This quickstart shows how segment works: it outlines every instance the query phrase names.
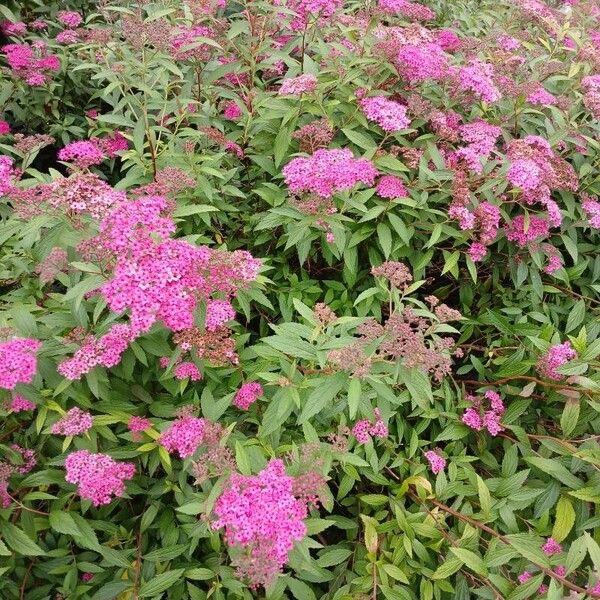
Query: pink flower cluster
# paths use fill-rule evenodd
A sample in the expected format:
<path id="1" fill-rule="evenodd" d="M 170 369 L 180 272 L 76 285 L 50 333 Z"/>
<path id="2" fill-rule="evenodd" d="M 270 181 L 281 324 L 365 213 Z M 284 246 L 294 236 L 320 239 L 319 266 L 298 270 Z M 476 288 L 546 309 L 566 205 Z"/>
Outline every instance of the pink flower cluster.
<path id="1" fill-rule="evenodd" d="M 447 463 L 446 459 L 441 456 L 438 452 L 433 450 L 429 450 L 423 454 L 430 464 L 431 471 L 436 475 L 445 469 Z"/>
<path id="2" fill-rule="evenodd" d="M 233 401 L 233 405 L 242 410 L 248 410 L 251 405 L 264 393 L 262 386 L 256 382 L 249 382 L 242 385 L 236 393 Z"/>
<path id="3" fill-rule="evenodd" d="M 136 436 L 150 428 L 151 428 L 152 424 L 149 419 L 143 417 L 137 416 L 131 416 L 128 422 L 128 428 L 130 432 Z"/>
<path id="4" fill-rule="evenodd" d="M 57 15 L 57 19 L 66 26 L 71 28 L 75 28 L 79 26 L 83 20 L 81 16 L 78 12 L 72 11 L 59 11 Z"/>
<path id="5" fill-rule="evenodd" d="M 481 61 L 477 59 L 472 59 L 468 65 L 459 69 L 458 74 L 458 83 L 461 90 L 473 92 L 478 98 L 487 102 L 495 102 L 501 99 L 501 94 L 494 82 L 494 70 L 492 65 Z"/>
<path id="6" fill-rule="evenodd" d="M 291 31 L 300 31 L 307 27 L 309 21 L 315 22 L 317 18 L 320 25 L 332 17 L 337 9 L 343 4 L 343 0 L 288 0 L 285 4 L 288 9 L 294 11 L 295 15 L 290 24 Z M 282 2 L 278 0 L 277 4 Z"/>
<path id="7" fill-rule="evenodd" d="M 15 394 L 10 401 L 6 403 L 5 408 L 10 411 L 16 413 L 27 411 L 35 410 L 36 404 L 30 401 L 19 394 Z"/>
<path id="8" fill-rule="evenodd" d="M 520 247 L 524 247 L 529 243 L 540 238 L 549 236 L 549 224 L 546 219 L 533 215 L 529 215 L 527 227 L 524 215 L 517 215 L 512 222 L 504 227 L 505 233 L 508 240 L 516 242 Z"/>
<path id="9" fill-rule="evenodd" d="M 283 174 L 290 191 L 294 193 L 311 192 L 323 198 L 328 198 L 337 192 L 352 189 L 359 181 L 368 186 L 373 186 L 377 171 L 371 161 L 367 159 L 355 159 L 349 149 L 337 149 L 320 149 L 308 157 L 298 157 L 291 160 L 283 169 Z"/>
<path id="10" fill-rule="evenodd" d="M 595 228 L 600 229 L 600 202 L 591 198 L 589 195 L 582 194 L 582 207 L 586 214 L 588 221 L 591 226 Z"/>
<path id="11" fill-rule="evenodd" d="M 173 206 L 165 197 L 149 196 L 116 203 L 100 223 L 100 235 L 94 239 L 95 246 L 115 256 L 113 277 L 99 289 L 112 311 L 119 313 L 129 310 L 129 325 L 115 325 L 107 335 L 100 339 L 90 338 L 74 357 L 59 365 L 59 371 L 70 378 L 78 378 L 96 365 L 115 366 L 129 343 L 148 330 L 159 319 L 172 331 L 180 331 L 194 327 L 195 311 L 199 300 L 208 300 L 212 294 L 217 293 L 232 297 L 241 288 L 256 278 L 261 263 L 245 251 L 228 252 L 195 246 L 186 241 L 169 239 L 175 228 L 174 220 L 164 214 Z M 208 313 L 210 326 L 229 320 L 235 315 L 228 301 L 216 299 Z"/>
<path id="12" fill-rule="evenodd" d="M 114 324 L 107 334 L 98 338 L 90 335 L 75 353 L 73 357 L 65 360 L 58 365 L 57 369 L 60 374 L 68 379 L 75 380 L 87 373 L 97 366 L 103 366 L 109 368 L 115 366 L 120 362 L 122 354 L 136 337 L 130 326 L 123 324 Z"/>
<path id="13" fill-rule="evenodd" d="M 131 463 L 118 463 L 106 454 L 92 453 L 87 450 L 80 450 L 69 454 L 65 460 L 66 476 L 66 481 L 78 485 L 78 492 L 81 498 L 91 501 L 94 506 L 109 504 L 113 495 L 120 497 L 124 494 L 125 488 L 124 481 L 132 478 L 135 473 L 135 466 Z"/>
<path id="14" fill-rule="evenodd" d="M 547 541 L 543 544 L 542 549 L 545 554 L 549 556 L 562 553 L 562 546 L 553 538 L 551 537 L 546 540 Z"/>
<path id="15" fill-rule="evenodd" d="M 238 104 L 234 101 L 227 101 L 224 106 L 223 115 L 226 119 L 233 120 L 237 119 L 242 115 L 242 111 Z"/>
<path id="16" fill-rule="evenodd" d="M 73 142 L 67 145 L 58 152 L 58 156 L 59 160 L 72 162 L 80 168 L 84 169 L 103 162 L 106 157 L 99 144 L 93 140 L 82 140 Z"/>
<path id="17" fill-rule="evenodd" d="M 356 439 L 360 444 L 364 444 L 371 440 L 371 436 L 384 439 L 390 434 L 387 426 L 382 420 L 380 412 L 378 408 L 374 409 L 375 419 L 375 424 L 366 419 L 356 422 L 352 429 L 352 433 Z"/>
<path id="18" fill-rule="evenodd" d="M 460 126 L 459 131 L 462 141 L 467 142 L 467 146 L 458 149 L 455 153 L 456 158 L 463 160 L 476 173 L 481 174 L 483 170 L 481 161 L 489 158 L 496 144 L 497 139 L 502 135 L 502 129 L 483 120 L 479 119 L 472 122 Z"/>
<path id="19" fill-rule="evenodd" d="M 385 132 L 394 132 L 403 130 L 409 127 L 410 121 L 407 115 L 407 110 L 405 106 L 397 102 L 390 100 L 383 96 L 377 96 L 362 99 L 360 103 L 362 109 L 367 119 L 376 122 Z"/>
<path id="20" fill-rule="evenodd" d="M 167 430 L 163 432 L 159 440 L 160 444 L 170 453 L 177 452 L 180 458 L 186 458 L 193 455 L 201 444 L 203 443 L 206 423 L 204 419 L 191 416 L 192 415 L 184 415 L 173 422 Z"/>
<path id="21" fill-rule="evenodd" d="M 35 354 L 40 348 L 42 343 L 37 340 L 28 338 L 15 338 L 0 343 L 0 388 L 7 389 L 14 389 L 18 383 L 28 384 L 32 382 L 37 370 L 37 359 Z"/>
<path id="22" fill-rule="evenodd" d="M 540 85 L 532 92 L 527 96 L 527 101 L 532 104 L 537 105 L 548 106 L 552 106 L 557 104 L 557 99 L 555 96 L 548 92 Z"/>
<path id="23" fill-rule="evenodd" d="M 1 197 L 13 189 L 14 180 L 19 178 L 19 172 L 14 167 L 14 160 L 7 156 L 0 156 L 0 197 Z"/>
<path id="24" fill-rule="evenodd" d="M 541 356 L 537 364 L 537 369 L 541 375 L 553 380 L 560 380 L 565 378 L 565 376 L 557 372 L 557 369 L 574 359 L 577 358 L 577 353 L 569 341 L 551 346 L 547 352 Z"/>
<path id="25" fill-rule="evenodd" d="M 435 13 L 428 7 L 420 3 L 407 0 L 378 0 L 378 6 L 384 13 L 392 15 L 398 15 L 410 20 L 426 21 L 435 18 Z"/>
<path id="26" fill-rule="evenodd" d="M 396 64 L 401 77 L 411 83 L 419 83 L 429 80 L 438 81 L 446 77 L 449 71 L 448 55 L 443 50 L 439 44 L 432 42 L 427 43 L 415 44 L 408 43 L 402 46 L 399 51 L 396 58 Z"/>
<path id="27" fill-rule="evenodd" d="M 317 77 L 311 74 L 304 74 L 293 78 L 284 79 L 281 84 L 278 92 L 279 96 L 286 95 L 300 96 L 304 93 L 311 93 L 315 88 L 318 82 Z"/>
<path id="28" fill-rule="evenodd" d="M 202 376 L 200 371 L 194 363 L 190 361 L 183 361 L 176 365 L 174 369 L 174 374 L 176 379 L 182 380 L 188 378 L 192 381 L 197 381 L 201 380 Z"/>
<path id="29" fill-rule="evenodd" d="M 85 433 L 91 429 L 93 424 L 93 420 L 92 415 L 88 412 L 84 411 L 77 407 L 74 407 L 67 412 L 60 420 L 53 424 L 50 433 L 67 436 L 76 436 Z"/>
<path id="30" fill-rule="evenodd" d="M 529 135 L 524 138 L 512 140 L 509 144 L 507 150 L 507 157 L 511 162 L 507 176 L 508 181 L 514 186 L 520 189 L 521 197 L 525 204 L 530 205 L 536 203 L 543 204 L 548 214 L 548 219 L 552 226 L 559 227 L 562 221 L 562 217 L 558 206 L 551 196 L 551 190 L 556 189 L 566 189 L 573 192 L 577 191 L 579 183 L 577 174 L 572 165 L 554 153 L 547 140 L 539 136 Z"/>
<path id="31" fill-rule="evenodd" d="M 501 418 L 505 411 L 505 407 L 499 394 L 493 390 L 489 390 L 484 393 L 484 398 L 489 404 L 489 408 L 485 410 L 482 399 L 467 394 L 467 398 L 471 403 L 471 407 L 466 410 L 462 417 L 462 422 L 472 429 L 479 431 L 486 428 L 491 436 L 496 436 L 504 429 L 500 422 Z"/>
<path id="32" fill-rule="evenodd" d="M 14 76 L 24 80 L 28 85 L 35 86 L 40 86 L 45 84 L 49 79 L 48 72 L 57 71 L 60 69 L 60 61 L 57 56 L 47 53 L 47 48 L 45 43 L 41 42 L 34 45 L 24 44 L 9 44 L 2 47 L 1 51 L 5 56 Z"/>
<path id="33" fill-rule="evenodd" d="M 225 538 L 229 546 L 245 548 L 244 557 L 237 565 L 239 576 L 248 577 L 252 586 L 267 585 L 276 577 L 286 562 L 295 542 L 302 540 L 307 531 L 304 521 L 308 515 L 307 503 L 294 495 L 294 478 L 286 474 L 283 462 L 277 458 L 269 462 L 266 468 L 255 476 L 246 476 L 234 473 L 231 477 L 227 487 L 216 502 L 214 511 L 217 518 L 212 525 L 215 529 L 225 529 Z"/>
<path id="34" fill-rule="evenodd" d="M 215 50 L 214 46 L 204 42 L 198 38 L 214 39 L 215 35 L 213 31 L 209 28 L 204 26 L 195 26 L 190 28 L 184 27 L 175 28 L 173 37 L 171 41 L 171 52 L 174 58 L 178 60 L 183 60 L 194 59 L 202 61 L 208 61 Z"/>
<path id="35" fill-rule="evenodd" d="M 377 182 L 376 191 L 379 196 L 383 198 L 395 199 L 399 198 L 408 197 L 408 192 L 402 179 L 396 176 L 390 175 L 381 176 Z"/>
<path id="36" fill-rule="evenodd" d="M 235 311 L 228 300 L 215 299 L 213 300 L 208 300 L 206 304 L 206 309 L 205 326 L 208 331 L 215 331 L 229 321 L 235 319 Z"/>

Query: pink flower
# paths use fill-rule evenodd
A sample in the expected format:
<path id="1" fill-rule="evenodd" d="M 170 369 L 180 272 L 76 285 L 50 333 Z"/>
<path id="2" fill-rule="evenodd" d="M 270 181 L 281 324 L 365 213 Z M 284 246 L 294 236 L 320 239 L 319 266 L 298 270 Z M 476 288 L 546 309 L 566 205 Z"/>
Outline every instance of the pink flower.
<path id="1" fill-rule="evenodd" d="M 237 391 L 232 404 L 242 410 L 248 410 L 251 404 L 253 404 L 264 392 L 262 386 L 256 382 L 249 382 L 242 385 L 238 391 Z"/>
<path id="2" fill-rule="evenodd" d="M 371 187 L 378 172 L 368 159 L 355 159 L 349 149 L 335 149 L 320 149 L 308 157 L 298 157 L 291 160 L 283 169 L 283 174 L 290 191 L 294 193 L 307 192 L 312 192 L 323 198 L 329 198 L 336 192 L 352 189 L 357 183 L 361 182 Z"/>
<path id="3" fill-rule="evenodd" d="M 55 40 L 58 43 L 68 45 L 73 44 L 79 41 L 79 35 L 77 31 L 71 30 L 65 30 L 60 32 L 56 35 Z"/>
<path id="4" fill-rule="evenodd" d="M 560 554 L 562 551 L 562 546 L 556 541 L 551 537 L 542 545 L 542 549 L 545 554 L 549 556 L 556 554 Z"/>
<path id="5" fill-rule="evenodd" d="M 501 415 L 505 412 L 505 407 L 502 400 L 501 396 L 496 392 L 492 390 L 489 390 L 485 392 L 484 396 L 490 403 L 491 410 Z"/>
<path id="6" fill-rule="evenodd" d="M 526 583 L 528 581 L 532 578 L 532 574 L 526 570 L 518 576 L 518 581 L 522 584 Z"/>
<path id="7" fill-rule="evenodd" d="M 371 438 L 371 436 L 383 439 L 389 436 L 388 426 L 382 420 L 380 412 L 378 408 L 374 409 L 375 421 L 373 424 L 368 420 L 363 420 L 356 422 L 352 429 L 352 433 L 360 444 L 366 444 Z"/>
<path id="8" fill-rule="evenodd" d="M 444 51 L 450 53 L 454 52 L 460 48 L 461 44 L 460 38 L 458 36 L 453 30 L 444 29 L 437 32 L 437 42 Z"/>
<path id="9" fill-rule="evenodd" d="M 566 567 L 562 565 L 558 565 L 553 571 L 554 573 L 560 577 L 565 577 L 566 573 Z"/>
<path id="10" fill-rule="evenodd" d="M 378 195 L 383 198 L 393 199 L 406 197 L 408 196 L 408 192 L 402 179 L 396 176 L 389 175 L 385 175 L 379 178 L 376 189 Z"/>
<path id="11" fill-rule="evenodd" d="M 182 459 L 193 455 L 204 440 L 205 424 L 204 419 L 198 418 L 191 416 L 185 416 L 174 421 L 166 431 L 160 436 L 159 443 L 171 453 L 177 452 Z"/>
<path id="12" fill-rule="evenodd" d="M 3 120 L 0 120 L 0 135 L 6 135 L 10 134 L 11 130 L 9 123 Z"/>
<path id="13" fill-rule="evenodd" d="M 239 576 L 247 576 L 252 586 L 267 585 L 274 579 L 288 559 L 288 555 L 295 543 L 303 539 L 307 532 L 304 522 L 308 515 L 307 502 L 294 496 L 294 479 L 287 475 L 282 460 L 276 459 L 270 461 L 265 469 L 255 476 L 246 476 L 234 473 L 226 488 L 216 502 L 214 511 L 217 518 L 212 525 L 214 529 L 225 528 L 225 539 L 228 545 L 244 549 L 242 557 L 237 564 Z"/>
<path id="14" fill-rule="evenodd" d="M 409 127 L 410 121 L 407 115 L 407 111 L 406 107 L 397 102 L 389 100 L 383 96 L 376 96 L 363 99 L 360 103 L 362 110 L 368 119 L 377 123 L 384 131 L 391 132 L 401 131 Z"/>
<path id="15" fill-rule="evenodd" d="M 58 159 L 64 161 L 71 161 L 81 168 L 86 168 L 102 162 L 105 158 L 104 154 L 96 141 L 75 141 L 61 149 L 58 153 Z"/>
<path id="16" fill-rule="evenodd" d="M 420 3 L 407 0 L 378 0 L 378 6 L 384 13 L 395 15 L 400 15 L 407 19 L 418 20 L 422 20 L 423 21 L 435 18 L 435 13 L 429 8 Z"/>
<path id="17" fill-rule="evenodd" d="M 505 233 L 508 240 L 515 241 L 520 247 L 524 247 L 530 242 L 549 235 L 549 224 L 546 219 L 533 215 L 529 217 L 528 229 L 525 229 L 525 219 L 523 215 L 517 215 L 510 224 L 504 227 Z"/>
<path id="18" fill-rule="evenodd" d="M 223 115 L 226 119 L 235 120 L 239 118 L 242 114 L 242 110 L 236 102 L 232 101 L 228 101 L 225 105 Z"/>
<path id="19" fill-rule="evenodd" d="M 150 428 L 151 428 L 152 424 L 149 419 L 143 417 L 135 416 L 131 416 L 128 422 L 128 429 L 134 434 L 138 434 Z"/>
<path id="20" fill-rule="evenodd" d="M 299 96 L 305 93 L 311 93 L 315 88 L 318 81 L 315 75 L 309 74 L 304 74 L 293 78 L 284 79 L 281 84 L 278 94 L 280 95 L 290 95 Z"/>
<path id="21" fill-rule="evenodd" d="M 556 105 L 557 101 L 556 97 L 545 90 L 543 87 L 539 86 L 534 92 L 530 93 L 527 97 L 527 101 L 532 104 L 548 106 Z"/>
<path id="22" fill-rule="evenodd" d="M 591 226 L 595 228 L 600 229 L 600 204 L 597 200 L 593 200 L 590 196 L 585 196 L 582 203 L 583 210 L 585 211 L 588 221 Z"/>
<path id="23" fill-rule="evenodd" d="M 180 380 L 188 378 L 192 381 L 197 381 L 201 380 L 202 376 L 200 371 L 196 365 L 190 361 L 182 362 L 175 366 L 174 373 L 175 377 Z"/>
<path id="24" fill-rule="evenodd" d="M 542 182 L 543 173 L 534 160 L 526 159 L 519 159 L 512 162 L 507 174 L 507 178 L 513 186 L 528 190 L 536 189 Z"/>
<path id="25" fill-rule="evenodd" d="M 484 427 L 488 430 L 489 434 L 494 437 L 504 430 L 504 427 L 500 423 L 501 415 L 492 410 L 485 412 L 483 418 L 482 422 Z"/>
<path id="26" fill-rule="evenodd" d="M 478 242 L 473 242 L 470 246 L 468 252 L 469 256 L 473 262 L 479 262 L 483 260 L 487 254 L 487 250 L 486 246 Z"/>
<path id="27" fill-rule="evenodd" d="M 371 424 L 369 420 L 360 420 L 355 423 L 352 429 L 352 434 L 360 444 L 366 444 L 371 438 L 369 432 Z"/>
<path id="28" fill-rule="evenodd" d="M 60 22 L 69 27 L 74 28 L 79 26 L 83 20 L 80 14 L 74 11 L 59 11 L 57 17 Z"/>
<path id="29" fill-rule="evenodd" d="M 493 65 L 485 63 L 477 59 L 472 59 L 468 65 L 459 69 L 458 74 L 458 82 L 461 89 L 467 91 L 471 91 L 479 98 L 487 102 L 495 102 L 501 99 L 501 95 L 493 80 L 494 74 Z"/>
<path id="30" fill-rule="evenodd" d="M 235 319 L 235 311 L 230 302 L 226 300 L 215 299 L 207 301 L 206 310 L 205 326 L 208 331 L 214 331 L 229 321 Z"/>
<path id="31" fill-rule="evenodd" d="M 549 350 L 539 359 L 537 366 L 538 371 L 544 376 L 553 380 L 560 380 L 565 378 L 565 376 L 557 372 L 557 369 L 576 358 L 577 354 L 569 341 L 551 346 Z"/>
<path id="32" fill-rule="evenodd" d="M 413 44 L 407 44 L 403 46 L 398 53 L 396 61 L 399 73 L 406 80 L 412 83 L 418 83 L 423 82 L 429 79 L 436 81 L 444 78 L 449 72 L 448 57 L 437 43 L 424 43 L 419 45 Z"/>
<path id="33" fill-rule="evenodd" d="M 32 402 L 20 395 L 15 394 L 12 398 L 8 405 L 8 410 L 9 410 L 15 413 L 34 410 L 36 409 L 36 404 Z"/>
<path id="34" fill-rule="evenodd" d="M 66 436 L 74 436 L 79 435 L 88 431 L 92 428 L 93 423 L 93 419 L 91 414 L 76 407 L 74 407 L 67 412 L 64 416 L 51 427 L 51 433 Z"/>
<path id="35" fill-rule="evenodd" d="M 479 414 L 476 410 L 472 408 L 468 408 L 463 415 L 461 421 L 466 425 L 472 429 L 479 431 L 483 428 L 482 420 Z"/>
<path id="36" fill-rule="evenodd" d="M 37 359 L 35 354 L 41 346 L 41 342 L 28 338 L 14 338 L 5 342 L 0 342 L 0 388 L 9 389 L 14 389 L 17 384 L 22 383 L 28 384 L 32 382 L 36 373 L 37 367 Z"/>
<path id="37" fill-rule="evenodd" d="M 27 32 L 27 28 L 26 24 L 22 22 L 17 22 L 5 21 L 0 24 L 0 28 L 3 33 L 8 36 L 24 36 Z"/>
<path id="38" fill-rule="evenodd" d="M 109 504 L 113 495 L 122 496 L 125 490 L 124 481 L 132 478 L 135 473 L 135 466 L 130 463 L 118 463 L 109 456 L 104 454 L 95 454 L 85 450 L 70 453 L 65 460 L 66 475 L 65 480 L 70 483 L 78 484 L 78 492 L 83 499 L 90 500 L 94 506 Z"/>
<path id="39" fill-rule="evenodd" d="M 447 461 L 435 451 L 429 449 L 424 455 L 430 464 L 431 470 L 436 475 L 445 469 Z"/>

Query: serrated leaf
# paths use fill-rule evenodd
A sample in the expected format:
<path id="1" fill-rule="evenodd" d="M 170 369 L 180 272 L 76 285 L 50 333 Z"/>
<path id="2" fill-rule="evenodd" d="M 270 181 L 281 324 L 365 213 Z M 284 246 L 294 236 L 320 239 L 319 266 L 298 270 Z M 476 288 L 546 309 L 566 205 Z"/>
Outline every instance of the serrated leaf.
<path id="1" fill-rule="evenodd" d="M 7 522 L 0 522 L 0 531 L 7 545 L 16 552 L 25 556 L 41 556 L 47 553 L 40 547 L 20 529 L 11 523 Z"/>
<path id="2" fill-rule="evenodd" d="M 185 569 L 181 568 L 165 572 L 158 575 L 141 585 L 139 592 L 139 597 L 144 598 L 153 597 L 171 587 L 178 581 L 183 578 Z"/>
<path id="3" fill-rule="evenodd" d="M 464 548 L 450 547 L 450 551 L 470 569 L 480 575 L 487 576 L 487 570 L 484 562 L 482 558 L 473 552 Z"/>

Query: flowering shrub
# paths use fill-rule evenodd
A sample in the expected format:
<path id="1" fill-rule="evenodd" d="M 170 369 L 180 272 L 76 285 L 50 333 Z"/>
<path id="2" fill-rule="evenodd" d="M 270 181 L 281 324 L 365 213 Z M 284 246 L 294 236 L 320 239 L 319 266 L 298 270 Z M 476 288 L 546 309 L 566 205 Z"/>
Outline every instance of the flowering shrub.
<path id="1" fill-rule="evenodd" d="M 0 296 L 0 596 L 1 600 L 277 599 L 391 600 L 600 598 L 599 464 L 600 408 L 600 40 L 598 0 L 507 0 L 381 0 L 364 3 L 336 0 L 210 0 L 6 2 L 0 8 Z"/>

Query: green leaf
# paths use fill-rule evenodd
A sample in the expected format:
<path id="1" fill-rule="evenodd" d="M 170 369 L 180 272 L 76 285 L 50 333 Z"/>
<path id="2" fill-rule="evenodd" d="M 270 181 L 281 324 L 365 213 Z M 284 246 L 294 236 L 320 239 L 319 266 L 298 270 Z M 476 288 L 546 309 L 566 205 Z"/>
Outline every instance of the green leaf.
<path id="1" fill-rule="evenodd" d="M 7 545 L 16 552 L 25 556 L 39 556 L 47 554 L 20 529 L 11 523 L 7 522 L 0 522 L 0 530 Z"/>
<path id="2" fill-rule="evenodd" d="M 355 130 L 345 128 L 341 130 L 347 138 L 353 143 L 359 147 L 365 150 L 370 150 L 376 148 L 376 143 L 368 136 Z"/>
<path id="3" fill-rule="evenodd" d="M 566 324 L 565 329 L 565 333 L 569 333 L 574 330 L 583 323 L 585 317 L 586 309 L 585 301 L 582 299 L 576 303 L 569 313 Z"/>
<path id="4" fill-rule="evenodd" d="M 68 535 L 80 536 L 83 535 L 81 531 L 70 514 L 61 510 L 62 511 L 50 511 L 49 520 L 51 528 L 60 533 Z"/>
<path id="5" fill-rule="evenodd" d="M 576 514 L 571 501 L 565 497 L 561 497 L 557 504 L 555 522 L 552 532 L 552 537 L 559 542 L 563 541 L 569 534 L 575 522 Z"/>
<path id="6" fill-rule="evenodd" d="M 481 506 L 481 510 L 485 515 L 489 515 L 491 511 L 491 497 L 490 492 L 482 478 L 478 475 L 476 475 L 477 479 L 477 483 L 479 500 Z"/>
<path id="7" fill-rule="evenodd" d="M 352 551 L 347 549 L 339 548 L 335 548 L 322 554 L 317 560 L 318 566 L 325 568 L 337 565 L 348 559 L 352 555 Z"/>
<path id="8" fill-rule="evenodd" d="M 487 576 L 488 573 L 482 558 L 473 552 L 464 548 L 450 547 L 450 551 L 470 569 L 482 576 Z"/>
<path id="9" fill-rule="evenodd" d="M 568 437 L 575 429 L 579 420 L 580 408 L 580 403 L 578 399 L 568 398 L 562 413 L 560 421 L 561 428 L 565 437 Z"/>
<path id="10" fill-rule="evenodd" d="M 354 419 L 357 413 L 361 396 L 361 380 L 355 377 L 351 377 L 348 389 L 348 394 L 347 394 L 350 419 Z"/>
<path id="11" fill-rule="evenodd" d="M 206 568 L 197 567 L 185 570 L 185 578 L 195 580 L 208 580 L 213 578 L 218 575 L 210 569 Z"/>
<path id="12" fill-rule="evenodd" d="M 139 597 L 143 598 L 152 597 L 166 590 L 172 586 L 183 577 L 185 570 L 182 568 L 164 572 L 158 575 L 143 584 L 140 588 L 139 593 Z"/>
<path id="13" fill-rule="evenodd" d="M 287 586 L 296 600 L 316 600 L 316 596 L 310 587 L 305 583 L 294 578 L 290 578 L 287 582 Z"/>
<path id="14" fill-rule="evenodd" d="M 298 419 L 298 424 L 303 424 L 330 404 L 347 381 L 347 375 L 344 373 L 336 373 L 335 375 L 318 379 L 319 383 L 311 393 L 306 401 L 303 409 Z"/>
<path id="15" fill-rule="evenodd" d="M 387 225 L 383 223 L 379 223 L 377 226 L 377 233 L 380 244 L 386 259 L 390 256 L 392 248 L 392 237 L 390 229 Z"/>
<path id="16" fill-rule="evenodd" d="M 525 457 L 526 462 L 546 473 L 550 475 L 562 483 L 573 489 L 577 489 L 583 487 L 583 483 L 580 479 L 576 477 L 561 464 L 554 460 L 544 458 L 535 456 L 536 457 Z"/>
<path id="17" fill-rule="evenodd" d="M 587 540 L 585 536 L 582 536 L 570 544 L 565 562 L 565 566 L 567 571 L 567 575 L 576 570 L 582 563 L 587 553 Z"/>

